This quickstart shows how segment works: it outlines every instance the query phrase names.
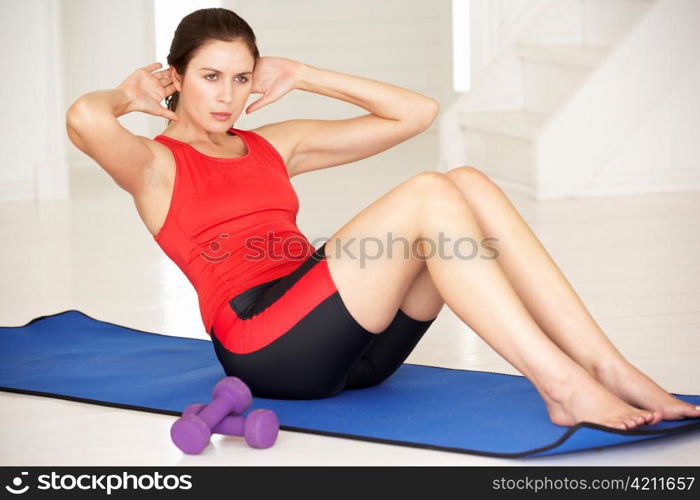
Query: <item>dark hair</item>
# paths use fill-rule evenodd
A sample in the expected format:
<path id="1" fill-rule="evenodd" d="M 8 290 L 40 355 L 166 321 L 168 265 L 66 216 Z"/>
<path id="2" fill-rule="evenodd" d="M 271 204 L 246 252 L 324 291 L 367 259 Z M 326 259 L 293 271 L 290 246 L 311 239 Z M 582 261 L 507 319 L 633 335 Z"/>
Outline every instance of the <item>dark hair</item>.
<path id="1" fill-rule="evenodd" d="M 255 65 L 259 57 L 255 34 L 247 22 L 231 10 L 220 8 L 205 8 L 193 12 L 184 17 L 176 28 L 167 58 L 168 66 L 175 68 L 178 73 L 183 76 L 190 61 L 194 56 L 196 51 L 206 43 L 213 40 L 230 41 L 240 40 L 248 47 L 255 60 Z M 177 106 L 180 92 L 176 91 L 165 99 L 168 109 L 174 112 Z"/>

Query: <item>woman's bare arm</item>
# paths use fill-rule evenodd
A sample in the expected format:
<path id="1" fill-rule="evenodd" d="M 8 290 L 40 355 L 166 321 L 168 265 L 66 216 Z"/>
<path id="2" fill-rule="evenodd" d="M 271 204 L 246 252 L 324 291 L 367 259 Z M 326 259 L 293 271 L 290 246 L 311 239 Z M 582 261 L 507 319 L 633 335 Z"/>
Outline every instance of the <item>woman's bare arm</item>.
<path id="1" fill-rule="evenodd" d="M 114 89 L 93 91 L 82 96 L 73 103 L 66 113 L 66 126 L 69 138 L 78 148 L 96 161 L 115 181 L 118 185 L 133 195 L 139 193 L 151 177 L 156 156 L 155 143 L 151 139 L 133 134 L 122 126 L 116 118 L 130 112 L 139 111 L 176 120 L 177 115 L 159 104 L 161 100 L 174 92 L 175 88 L 169 80 L 162 78 L 167 70 L 152 72 L 161 67 L 159 62 L 135 70 L 127 79 Z"/>
<path id="2" fill-rule="evenodd" d="M 384 82 L 307 65 L 303 65 L 298 76 L 297 89 L 311 92 L 343 100 L 361 107 L 382 118 L 409 123 L 417 123 L 422 126 L 426 120 L 431 122 L 439 107 L 437 102 L 433 99 L 405 88 Z"/>
<path id="3" fill-rule="evenodd" d="M 140 138 L 123 127 L 116 118 L 127 113 L 129 98 L 121 89 L 92 91 L 76 100 L 66 113 L 66 126 L 69 138 L 76 146 L 99 164 L 115 181 L 120 187 L 132 194 L 136 194 L 141 188 L 145 178 L 144 174 L 154 160 L 154 152 L 143 142 L 145 138 Z"/>
<path id="4" fill-rule="evenodd" d="M 438 114 L 439 105 L 434 99 L 401 87 L 380 81 L 297 63 L 294 73 L 293 88 L 343 100 L 366 109 L 369 114 L 342 120 L 326 120 L 296 119 L 269 125 L 269 134 L 284 137 L 291 152 L 287 165 L 290 177 L 302 173 L 349 163 L 378 154 L 420 133 L 429 127 Z"/>

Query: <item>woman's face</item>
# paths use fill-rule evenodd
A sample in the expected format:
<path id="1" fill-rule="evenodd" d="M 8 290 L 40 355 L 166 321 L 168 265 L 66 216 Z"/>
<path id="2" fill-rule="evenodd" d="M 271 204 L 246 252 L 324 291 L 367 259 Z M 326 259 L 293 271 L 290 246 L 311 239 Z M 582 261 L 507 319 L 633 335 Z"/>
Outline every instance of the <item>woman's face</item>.
<path id="1" fill-rule="evenodd" d="M 197 127 L 213 133 L 225 133 L 240 116 L 250 94 L 255 61 L 250 51 L 244 43 L 238 40 L 229 42 L 213 40 L 200 47 L 188 64 L 184 79 L 171 67 L 171 75 L 176 88 L 180 93 L 176 112 L 183 122 L 190 122 Z M 222 122 L 211 113 L 230 113 L 229 117 Z"/>

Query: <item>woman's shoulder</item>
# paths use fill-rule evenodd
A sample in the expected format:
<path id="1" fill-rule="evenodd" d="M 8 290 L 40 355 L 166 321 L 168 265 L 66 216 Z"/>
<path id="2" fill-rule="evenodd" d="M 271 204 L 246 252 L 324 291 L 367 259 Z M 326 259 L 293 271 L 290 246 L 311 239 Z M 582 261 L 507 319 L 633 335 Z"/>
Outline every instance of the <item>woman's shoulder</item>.
<path id="1" fill-rule="evenodd" d="M 247 131 L 252 132 L 258 135 L 268 142 L 278 153 L 282 159 L 285 165 L 289 168 L 290 161 L 298 140 L 297 136 L 300 129 L 299 122 L 295 119 L 267 124 Z"/>
<path id="2" fill-rule="evenodd" d="M 246 133 L 252 133 L 260 137 L 269 143 L 278 153 L 282 159 L 285 165 L 288 165 L 293 152 L 297 143 L 297 137 L 299 129 L 299 124 L 294 120 L 287 120 L 263 125 L 252 129 L 234 129 Z M 171 171 L 174 167 L 174 156 L 172 150 L 167 144 L 172 143 L 168 140 L 168 136 L 163 134 L 159 134 L 152 138 L 141 136 L 136 136 L 143 144 L 151 150 L 155 159 L 154 166 L 159 170 Z M 175 140 L 172 144 L 177 145 L 180 141 Z M 161 140 L 165 137 L 165 141 Z"/>
<path id="3" fill-rule="evenodd" d="M 155 139 L 159 137 L 167 137 L 160 134 L 152 138 L 149 138 L 144 136 L 136 135 L 136 136 L 147 148 L 153 152 L 154 156 L 157 155 L 169 152 L 171 150 L 161 142 Z"/>
<path id="4" fill-rule="evenodd" d="M 155 139 L 159 136 L 152 138 L 137 135 L 136 137 L 150 150 L 153 155 L 154 161 L 153 167 L 158 168 L 167 168 L 170 166 L 174 166 L 174 157 L 172 151 L 164 144 Z"/>
<path id="5" fill-rule="evenodd" d="M 173 152 L 164 144 L 152 138 L 136 135 L 136 136 L 151 152 L 153 156 L 153 161 L 149 168 L 148 177 L 153 183 L 153 179 L 163 179 L 166 184 L 172 184 L 171 179 L 174 175 L 175 165 L 175 160 Z"/>

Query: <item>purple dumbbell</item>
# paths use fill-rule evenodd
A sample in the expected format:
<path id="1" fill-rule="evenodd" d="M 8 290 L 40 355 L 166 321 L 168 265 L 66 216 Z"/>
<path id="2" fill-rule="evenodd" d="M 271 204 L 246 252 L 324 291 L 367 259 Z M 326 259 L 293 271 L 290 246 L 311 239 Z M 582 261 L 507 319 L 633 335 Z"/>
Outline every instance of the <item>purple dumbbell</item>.
<path id="1" fill-rule="evenodd" d="M 252 411 L 246 416 L 227 416 L 212 429 L 212 434 L 220 434 L 232 436 L 244 436 L 246 443 L 253 448 L 269 448 L 275 443 L 279 430 L 279 422 L 277 416 L 273 411 L 265 409 L 257 409 Z M 192 404 L 185 408 L 183 415 L 196 414 L 202 410 L 206 405 L 202 404 Z"/>
<path id="2" fill-rule="evenodd" d="M 212 402 L 204 407 L 196 414 L 183 414 L 171 427 L 170 435 L 173 441 L 184 453 L 196 454 L 202 451 L 208 444 L 214 427 L 221 421 L 230 414 L 241 414 L 249 407 L 252 401 L 252 395 L 246 384 L 237 377 L 225 377 L 214 386 Z"/>

